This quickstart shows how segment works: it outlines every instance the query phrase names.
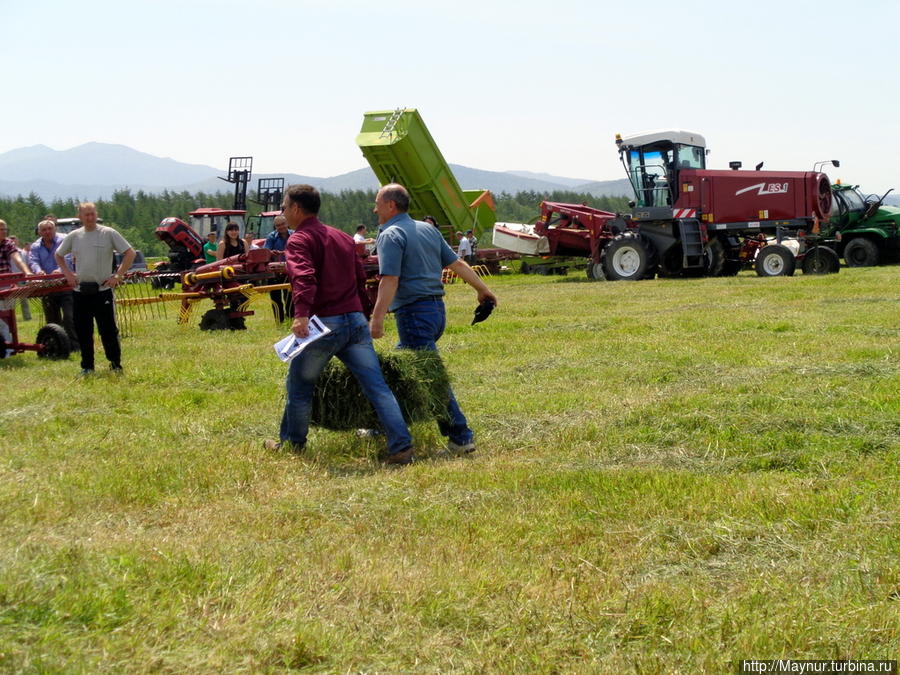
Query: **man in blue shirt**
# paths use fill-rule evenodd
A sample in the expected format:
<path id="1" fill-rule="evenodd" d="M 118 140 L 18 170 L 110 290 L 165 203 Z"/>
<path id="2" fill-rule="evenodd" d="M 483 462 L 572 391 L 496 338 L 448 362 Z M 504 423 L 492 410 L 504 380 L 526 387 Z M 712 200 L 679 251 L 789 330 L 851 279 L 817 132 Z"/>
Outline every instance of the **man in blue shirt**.
<path id="1" fill-rule="evenodd" d="M 273 222 L 275 228 L 266 238 L 263 247 L 274 251 L 285 251 L 286 245 L 291 233 L 284 215 L 277 215 Z M 269 291 L 273 306 L 273 311 L 277 322 L 282 323 L 286 316 L 293 317 L 293 305 L 290 293 L 282 290 Z"/>
<path id="2" fill-rule="evenodd" d="M 28 262 L 32 272 L 37 275 L 61 273 L 54 254 L 64 238 L 56 232 L 55 223 L 51 220 L 43 220 L 38 225 L 39 238 L 29 246 Z M 71 348 L 74 352 L 80 349 L 74 327 L 73 314 L 73 295 L 71 290 L 46 295 L 41 298 L 46 322 L 62 325 L 69 337 Z"/>
<path id="3" fill-rule="evenodd" d="M 443 268 L 449 268 L 474 289 L 480 302 L 490 301 L 497 305 L 497 299 L 467 263 L 460 259 L 433 225 L 413 220 L 407 213 L 410 200 L 407 190 L 399 184 L 387 184 L 377 194 L 374 209 L 380 224 L 376 246 L 381 277 L 377 298 L 370 322 L 372 338 L 384 336 L 384 318 L 388 310 L 394 312 L 399 336 L 398 348 L 437 350 L 437 342 L 445 328 L 444 288 L 441 279 Z M 455 454 L 471 453 L 476 450 L 473 433 L 451 390 L 449 394 L 448 413 L 449 421 L 439 420 L 440 433 L 448 438 L 448 449 Z"/>

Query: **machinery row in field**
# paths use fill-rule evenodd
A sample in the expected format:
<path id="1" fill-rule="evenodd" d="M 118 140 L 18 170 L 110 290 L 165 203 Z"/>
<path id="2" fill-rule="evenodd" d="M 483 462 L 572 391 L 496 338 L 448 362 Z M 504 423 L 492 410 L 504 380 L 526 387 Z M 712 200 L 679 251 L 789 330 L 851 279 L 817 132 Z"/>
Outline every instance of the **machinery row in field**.
<path id="1" fill-rule="evenodd" d="M 547 256 L 546 268 L 552 269 L 556 257 L 588 257 L 587 274 L 593 279 L 634 280 L 663 276 L 728 276 L 752 266 L 760 276 L 792 275 L 799 264 L 805 273 L 831 273 L 839 271 L 841 253 L 850 265 L 870 265 L 897 254 L 899 210 L 882 206 L 884 197 L 863 198 L 856 188 L 831 184 L 825 173 L 760 171 L 742 171 L 740 162 L 732 162 L 729 170 L 708 170 L 705 161 L 707 152 L 702 135 L 678 130 L 615 138 L 619 153 L 636 196 L 631 213 L 615 214 L 572 204 L 543 203 L 541 216 L 536 226 L 500 223 L 494 227 L 494 243 L 528 256 Z"/>
<path id="2" fill-rule="evenodd" d="M 521 271 L 552 271 L 585 264 L 590 279 L 635 280 L 664 276 L 728 276 L 752 266 L 760 276 L 792 275 L 798 264 L 806 274 L 838 272 L 842 255 L 849 266 L 873 265 L 896 258 L 900 249 L 900 209 L 883 206 L 884 196 L 864 196 L 855 186 L 833 185 L 822 171 L 790 172 L 742 170 L 739 162 L 731 162 L 729 171 L 706 169 L 706 140 L 698 133 L 676 130 L 615 138 L 618 152 L 635 194 L 630 213 L 613 213 L 578 204 L 542 202 L 536 224 L 497 223 L 492 194 L 486 190 L 462 190 L 416 109 L 366 112 L 356 142 L 381 183 L 400 182 L 410 191 L 412 217 L 435 216 L 448 243 L 455 244 L 454 233 L 471 229 L 482 242 L 491 238 L 496 248 L 478 248 L 475 262 L 492 272 L 504 261 L 522 257 Z M 202 329 L 242 329 L 251 299 L 286 288 L 282 253 L 258 248 L 208 265 L 201 254 L 205 235 L 220 234 L 231 221 L 258 240 L 271 233 L 283 195 L 284 178 L 260 179 L 256 196 L 264 211 L 254 219 L 247 219 L 246 198 L 252 167 L 252 157 L 231 157 L 227 181 L 236 187 L 232 209 L 200 208 L 188 214 L 189 223 L 176 217 L 164 218 L 154 232 L 169 248 L 168 259 L 153 269 L 129 274 L 129 282 L 149 281 L 152 295 L 118 299 L 123 310 L 161 302 L 180 302 L 179 323 L 186 323 L 197 302 L 213 301 L 199 323 Z M 14 311 L 0 310 L 0 358 L 29 349 L 51 358 L 68 356 L 66 332 L 51 324 L 42 328 L 36 343 L 19 342 Z M 27 298 L 68 289 L 63 278 L 20 279 L 13 275 L 1 275 L 0 299 Z M 359 249 L 374 289 L 378 258 L 360 244 Z"/>
<path id="3" fill-rule="evenodd" d="M 618 151 L 636 196 L 630 213 L 616 214 L 577 204 L 542 202 L 537 224 L 496 223 L 492 197 L 487 190 L 462 190 L 416 109 L 366 112 L 357 143 L 381 183 L 400 182 L 410 188 L 412 217 L 436 216 L 449 243 L 454 244 L 453 232 L 471 229 L 483 243 L 490 236 L 495 248 L 477 250 L 478 262 L 495 268 L 501 260 L 523 256 L 522 270 L 548 271 L 586 262 L 589 278 L 631 281 L 656 276 L 728 276 L 751 266 L 762 276 L 790 275 L 798 265 L 807 273 L 837 272 L 842 254 L 850 265 L 870 265 L 897 256 L 900 210 L 882 206 L 883 197 L 864 197 L 853 187 L 832 185 L 825 173 L 760 171 L 742 171 L 739 162 L 732 162 L 729 170 L 707 170 L 705 139 L 697 133 L 675 130 L 616 138 Z"/>

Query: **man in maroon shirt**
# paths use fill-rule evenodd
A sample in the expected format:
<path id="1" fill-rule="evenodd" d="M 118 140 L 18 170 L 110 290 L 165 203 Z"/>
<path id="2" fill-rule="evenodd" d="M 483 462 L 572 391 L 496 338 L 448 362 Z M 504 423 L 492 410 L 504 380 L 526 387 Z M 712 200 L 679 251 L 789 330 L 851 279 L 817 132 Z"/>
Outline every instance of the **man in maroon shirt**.
<path id="1" fill-rule="evenodd" d="M 384 381 L 363 308 L 369 306 L 365 290 L 365 274 L 352 238 L 344 232 L 323 224 L 317 218 L 321 201 L 318 191 L 312 185 L 291 185 L 287 190 L 282 205 L 284 215 L 293 233 L 288 240 L 285 250 L 286 268 L 294 303 L 293 333 L 299 337 L 308 337 L 309 316 L 316 315 L 331 331 L 308 345 L 291 361 L 286 381 L 287 397 L 280 429 L 280 442 L 265 441 L 267 449 L 285 447 L 300 452 L 306 443 L 315 384 L 326 363 L 336 355 L 353 374 L 375 410 L 384 429 L 388 444 L 387 464 L 407 464 L 413 461 L 412 439 L 395 397 Z"/>

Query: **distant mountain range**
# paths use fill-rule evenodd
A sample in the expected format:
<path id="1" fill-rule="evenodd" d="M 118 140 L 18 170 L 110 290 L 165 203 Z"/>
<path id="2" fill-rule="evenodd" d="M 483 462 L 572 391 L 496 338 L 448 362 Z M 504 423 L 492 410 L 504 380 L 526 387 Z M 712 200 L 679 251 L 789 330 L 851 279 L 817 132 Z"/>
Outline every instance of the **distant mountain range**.
<path id="1" fill-rule="evenodd" d="M 128 188 L 133 192 L 140 190 L 156 194 L 164 190 L 196 192 L 230 192 L 232 187 L 217 178 L 228 172 L 208 166 L 182 163 L 170 158 L 161 158 L 121 145 L 91 142 L 60 152 L 43 145 L 19 148 L 0 154 L 0 195 L 12 197 L 34 193 L 47 202 L 56 198 L 107 199 L 116 189 Z M 489 189 L 495 193 L 528 191 L 543 192 L 566 190 L 601 196 L 631 195 L 628 180 L 595 181 L 522 171 L 492 172 L 451 164 L 451 168 L 463 189 Z M 284 177 L 286 184 L 308 183 L 328 192 L 377 189 L 379 182 L 370 168 L 366 167 L 337 176 L 317 177 L 294 174 L 252 174 L 250 189 L 255 189 L 259 178 Z"/>

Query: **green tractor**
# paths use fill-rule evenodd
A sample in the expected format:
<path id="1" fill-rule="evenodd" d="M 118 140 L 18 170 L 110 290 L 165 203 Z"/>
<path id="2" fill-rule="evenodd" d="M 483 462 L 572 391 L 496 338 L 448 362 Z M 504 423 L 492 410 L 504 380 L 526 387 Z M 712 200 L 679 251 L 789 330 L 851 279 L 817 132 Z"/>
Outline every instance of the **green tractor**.
<path id="1" fill-rule="evenodd" d="M 883 205 L 890 190 L 882 196 L 874 195 L 864 196 L 856 186 L 837 183 L 832 186 L 834 199 L 829 219 L 822 229 L 822 239 L 836 242 L 835 248 L 838 254 L 842 256 L 849 267 L 872 266 L 887 262 L 897 261 L 900 256 L 900 208 Z"/>

